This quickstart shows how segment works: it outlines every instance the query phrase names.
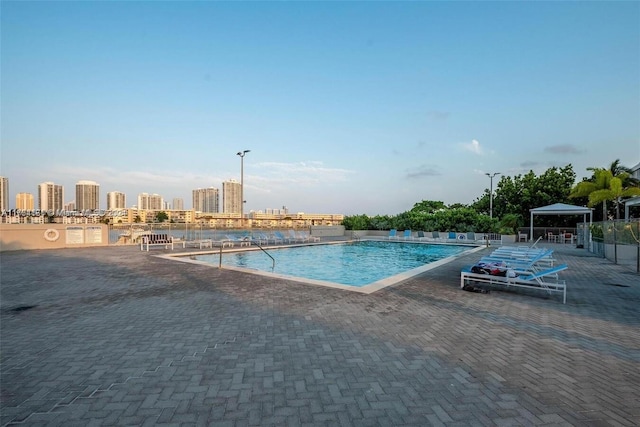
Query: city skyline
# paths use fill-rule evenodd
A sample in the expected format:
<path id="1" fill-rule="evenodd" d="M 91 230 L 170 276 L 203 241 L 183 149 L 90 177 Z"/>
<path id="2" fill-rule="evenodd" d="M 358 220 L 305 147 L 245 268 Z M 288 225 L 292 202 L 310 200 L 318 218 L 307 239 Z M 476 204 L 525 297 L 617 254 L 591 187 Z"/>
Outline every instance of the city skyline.
<path id="1" fill-rule="evenodd" d="M 192 189 L 210 187 L 231 179 L 241 182 L 241 161 L 235 153 L 251 150 L 243 159 L 244 211 L 287 206 L 292 212 L 337 212 L 345 214 L 396 215 L 423 200 L 470 204 L 491 186 L 486 173 L 502 173 L 492 182 L 495 190 L 501 178 L 572 165 L 578 181 L 590 175 L 589 167 L 607 167 L 617 158 L 628 168 L 640 162 L 640 2 L 58 2 L 3 2 L 0 31 L 3 42 L 0 109 L 2 115 L 0 175 L 10 177 L 10 203 L 18 192 L 36 192 L 35 185 L 52 179 L 69 190 L 81 178 L 101 183 L 102 191 L 122 191 L 129 200 L 143 192 L 190 201 Z"/>
<path id="2" fill-rule="evenodd" d="M 55 187 L 59 198 L 62 202 L 62 208 L 54 208 L 53 210 L 65 210 L 65 207 L 71 206 L 73 210 L 82 211 L 119 209 L 124 208 L 132 208 L 156 210 L 168 209 L 185 210 L 184 199 L 176 197 L 171 198 L 159 193 L 142 192 L 135 196 L 136 203 L 126 202 L 132 199 L 127 194 L 117 190 L 107 191 L 104 197 L 104 206 L 98 199 L 98 204 L 85 207 L 83 203 L 79 205 L 77 195 L 89 193 L 90 203 L 96 203 L 96 196 L 99 192 L 100 183 L 89 180 L 79 180 L 74 185 L 75 199 L 65 200 L 65 186 L 52 181 L 47 181 L 37 184 L 37 191 L 33 193 L 26 191 L 16 191 L 14 199 L 6 198 L 9 206 L 2 209 L 27 209 L 20 206 L 19 195 L 23 198 L 27 195 L 32 196 L 33 209 L 40 209 L 42 195 L 47 193 L 50 187 Z M 241 184 L 233 180 L 223 181 L 221 188 L 217 187 L 198 188 L 191 190 L 191 207 L 187 208 L 205 213 L 240 213 L 239 206 L 240 193 L 238 189 Z M 229 210 L 225 211 L 223 202 L 225 184 L 229 185 L 230 195 Z M 251 211 L 260 212 L 277 211 L 288 208 L 286 206 L 276 207 L 269 206 L 258 209 L 252 209 Z M 10 185 L 10 177 L 1 176 L 3 192 Z M 204 209 L 198 209 L 198 205 L 202 201 Z M 46 210 L 50 210 L 49 203 L 45 202 Z M 217 200 L 212 200 L 211 189 Z M 175 207 L 176 203 L 183 206 Z M 60 204 L 56 202 L 54 206 Z M 167 202 L 171 199 L 172 203 Z"/>

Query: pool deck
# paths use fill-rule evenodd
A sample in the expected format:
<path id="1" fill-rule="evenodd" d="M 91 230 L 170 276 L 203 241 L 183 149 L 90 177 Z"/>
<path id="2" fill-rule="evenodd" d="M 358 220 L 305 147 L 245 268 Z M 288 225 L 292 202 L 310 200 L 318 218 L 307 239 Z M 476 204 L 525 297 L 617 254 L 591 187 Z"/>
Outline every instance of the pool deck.
<path id="1" fill-rule="evenodd" d="M 463 256 L 397 285 L 367 295 L 240 272 L 172 261 L 155 256 L 178 252 L 156 248 L 147 253 L 134 246 L 7 252 L 0 254 L 1 425 L 56 426 L 158 425 L 269 426 L 475 426 L 640 426 L 640 274 L 566 244 L 538 245 L 553 248 L 555 259 L 570 266 L 561 274 L 568 284 L 566 306 L 558 295 L 547 297 L 535 291 L 492 291 L 486 294 L 461 291 L 458 271 L 494 248 Z"/>

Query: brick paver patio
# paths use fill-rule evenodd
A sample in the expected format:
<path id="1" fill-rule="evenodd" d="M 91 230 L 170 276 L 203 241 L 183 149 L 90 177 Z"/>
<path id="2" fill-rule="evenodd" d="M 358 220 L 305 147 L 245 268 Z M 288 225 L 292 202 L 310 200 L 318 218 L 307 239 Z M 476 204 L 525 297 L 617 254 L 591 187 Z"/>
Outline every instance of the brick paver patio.
<path id="1" fill-rule="evenodd" d="M 296 426 L 300 425 L 373 426 L 512 426 L 517 425 L 640 426 L 640 275 L 579 249 L 557 244 L 556 258 L 570 266 L 562 275 L 569 284 L 566 306 L 560 297 L 525 291 L 474 293 L 459 290 L 460 266 L 473 263 L 482 253 L 467 256 L 396 286 L 368 295 L 161 259 L 154 255 L 170 252 L 160 248 L 147 253 L 134 246 L 1 253 L 1 425 L 49 426 L 132 425 Z"/>

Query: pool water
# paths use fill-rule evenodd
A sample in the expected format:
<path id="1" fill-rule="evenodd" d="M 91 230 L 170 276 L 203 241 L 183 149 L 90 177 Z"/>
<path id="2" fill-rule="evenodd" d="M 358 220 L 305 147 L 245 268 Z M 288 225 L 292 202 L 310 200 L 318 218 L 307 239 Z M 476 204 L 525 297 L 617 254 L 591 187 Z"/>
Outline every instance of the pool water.
<path id="1" fill-rule="evenodd" d="M 347 243 L 315 245 L 277 249 L 264 248 L 275 260 L 275 268 L 271 258 L 260 250 L 226 253 L 222 257 L 222 265 L 246 269 L 256 270 L 299 278 L 323 281 L 356 287 L 361 287 L 426 265 L 464 252 L 473 248 L 468 246 L 376 241 L 361 241 Z M 218 254 L 195 255 L 196 260 L 218 265 L 220 259 Z"/>

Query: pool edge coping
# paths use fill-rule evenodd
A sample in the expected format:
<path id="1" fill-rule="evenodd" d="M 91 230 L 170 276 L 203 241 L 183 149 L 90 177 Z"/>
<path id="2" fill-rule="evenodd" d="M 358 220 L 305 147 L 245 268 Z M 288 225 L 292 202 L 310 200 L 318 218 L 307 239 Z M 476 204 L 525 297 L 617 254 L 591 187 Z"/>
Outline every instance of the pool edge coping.
<path id="1" fill-rule="evenodd" d="M 470 254 L 484 249 L 484 245 L 475 245 L 473 248 L 407 271 L 390 276 L 360 287 L 341 284 L 333 282 L 275 273 L 253 269 L 231 266 L 222 266 L 189 258 L 196 255 L 225 254 L 249 251 L 260 251 L 259 247 L 229 248 L 225 250 L 211 250 L 184 252 L 177 254 L 165 254 L 155 255 L 156 257 L 181 262 L 234 271 L 290 281 L 308 285 L 327 287 L 365 294 L 370 294 L 386 288 L 396 286 L 412 278 L 448 263 L 461 256 Z M 351 242 L 351 240 L 341 241 L 301 244 L 269 246 L 269 249 L 279 249 L 317 245 L 340 244 Z M 442 245 L 446 243 L 422 242 L 400 242 L 404 243 L 418 243 Z M 473 246 L 468 244 L 464 245 L 447 243 L 447 245 L 466 246 Z M 381 240 L 379 239 L 364 239 L 368 240 Z"/>

